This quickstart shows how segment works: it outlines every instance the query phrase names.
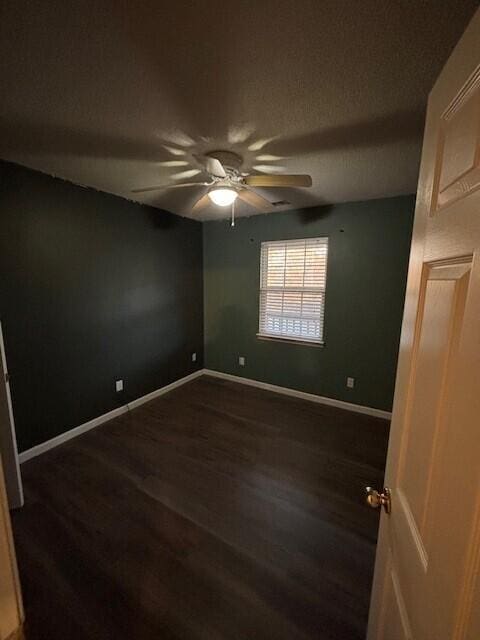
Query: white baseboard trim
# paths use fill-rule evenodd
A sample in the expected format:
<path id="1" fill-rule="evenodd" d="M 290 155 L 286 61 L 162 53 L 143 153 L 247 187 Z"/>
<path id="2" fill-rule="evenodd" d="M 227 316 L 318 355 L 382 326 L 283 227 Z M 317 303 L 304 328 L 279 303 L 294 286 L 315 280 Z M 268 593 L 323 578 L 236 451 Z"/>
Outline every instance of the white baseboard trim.
<path id="1" fill-rule="evenodd" d="M 110 411 L 83 424 L 69 430 L 51 439 L 20 453 L 18 457 L 20 464 L 29 460 L 100 425 L 113 419 L 125 413 L 131 409 L 135 408 L 180 386 L 198 377 L 204 373 L 204 369 L 200 369 L 163 387 Z"/>
<path id="2" fill-rule="evenodd" d="M 296 390 L 242 377 L 213 370 L 207 369 L 203 369 L 203 374 L 251 386 L 294 397 L 339 408 L 388 420 L 391 420 L 391 412 L 386 411 L 371 407 L 360 405 Z"/>
<path id="3" fill-rule="evenodd" d="M 128 411 L 128 406 L 124 405 L 117 408 L 63 433 L 20 453 L 19 456 L 19 462 L 21 464 L 65 442 L 94 428 L 103 423 L 115 418 Z"/>
<path id="4" fill-rule="evenodd" d="M 132 401 L 126 405 L 128 409 L 133 409 L 162 395 L 204 374 L 204 370 L 200 369 L 169 384 L 152 392 Z"/>
<path id="5" fill-rule="evenodd" d="M 113 419 L 180 386 L 202 375 L 207 375 L 235 382 L 310 401 L 389 420 L 391 419 L 391 413 L 383 410 L 338 400 L 246 378 L 209 369 L 200 369 L 167 385 L 80 425 L 65 432 L 51 439 L 20 453 L 18 457 L 21 464 L 108 421 Z"/>

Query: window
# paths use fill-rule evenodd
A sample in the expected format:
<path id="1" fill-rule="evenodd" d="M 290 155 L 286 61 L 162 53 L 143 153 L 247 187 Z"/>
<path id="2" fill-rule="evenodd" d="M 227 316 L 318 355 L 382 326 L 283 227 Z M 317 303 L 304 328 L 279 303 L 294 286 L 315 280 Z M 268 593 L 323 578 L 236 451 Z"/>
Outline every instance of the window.
<path id="1" fill-rule="evenodd" d="M 268 242 L 263 242 L 261 246 L 259 324 L 259 336 L 317 343 L 323 343 L 326 278 L 328 247 L 328 237 Z"/>

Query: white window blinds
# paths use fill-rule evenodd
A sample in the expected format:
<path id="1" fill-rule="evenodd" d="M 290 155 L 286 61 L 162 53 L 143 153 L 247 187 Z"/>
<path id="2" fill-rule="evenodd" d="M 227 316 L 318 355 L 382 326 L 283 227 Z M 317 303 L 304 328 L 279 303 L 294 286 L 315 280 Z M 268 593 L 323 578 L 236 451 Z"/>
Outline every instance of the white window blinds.
<path id="1" fill-rule="evenodd" d="M 260 289 L 259 336 L 276 337 L 323 344 L 326 277 L 328 250 L 328 237 L 295 240 L 263 242 L 261 248 Z"/>

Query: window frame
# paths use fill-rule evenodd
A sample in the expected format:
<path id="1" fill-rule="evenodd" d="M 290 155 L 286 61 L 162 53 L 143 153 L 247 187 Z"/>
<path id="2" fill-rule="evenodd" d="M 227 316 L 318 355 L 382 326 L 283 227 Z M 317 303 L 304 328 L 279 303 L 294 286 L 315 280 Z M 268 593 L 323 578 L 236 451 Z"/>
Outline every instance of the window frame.
<path id="1" fill-rule="evenodd" d="M 323 235 L 304 238 L 291 238 L 282 240 L 262 241 L 260 245 L 260 259 L 258 301 L 258 330 L 256 337 L 261 340 L 270 341 L 275 341 L 313 347 L 325 347 L 326 343 L 325 338 L 325 326 L 328 272 L 328 266 L 330 251 L 330 239 L 328 235 Z M 325 266 L 325 285 L 323 290 L 317 289 L 323 292 L 323 318 L 320 314 L 320 319 L 322 322 L 322 335 L 321 339 L 312 339 L 299 336 L 290 336 L 279 334 L 270 334 L 262 331 L 261 328 L 262 315 L 261 311 L 262 299 L 262 293 L 269 290 L 286 291 L 311 291 L 316 289 L 305 287 L 295 289 L 287 287 L 272 289 L 262 287 L 263 266 L 262 255 L 264 245 L 285 244 L 306 241 L 323 240 L 327 248 L 327 252 Z"/>

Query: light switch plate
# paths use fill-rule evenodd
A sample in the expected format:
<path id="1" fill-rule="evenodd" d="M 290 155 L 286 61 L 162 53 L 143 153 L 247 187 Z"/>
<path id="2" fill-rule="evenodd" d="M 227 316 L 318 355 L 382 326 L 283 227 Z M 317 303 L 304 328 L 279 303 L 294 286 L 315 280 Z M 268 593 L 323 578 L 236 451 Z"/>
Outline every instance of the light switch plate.
<path id="1" fill-rule="evenodd" d="M 124 391 L 123 390 L 123 380 L 117 380 L 115 383 L 116 392 Z"/>

